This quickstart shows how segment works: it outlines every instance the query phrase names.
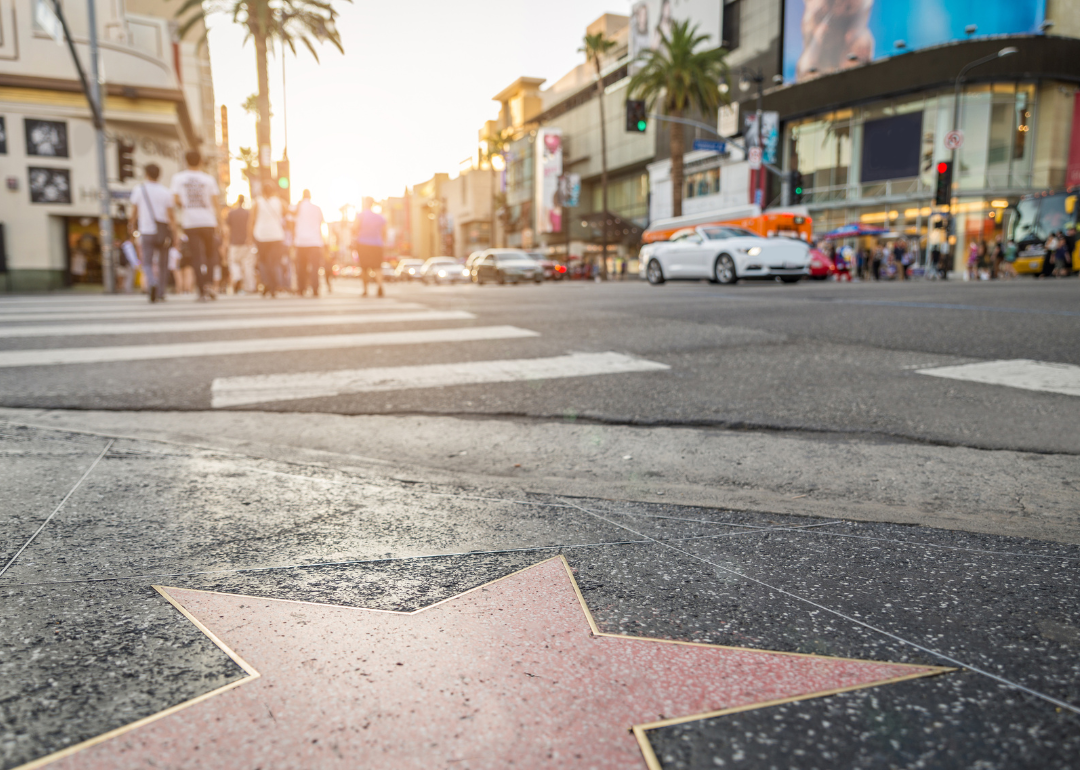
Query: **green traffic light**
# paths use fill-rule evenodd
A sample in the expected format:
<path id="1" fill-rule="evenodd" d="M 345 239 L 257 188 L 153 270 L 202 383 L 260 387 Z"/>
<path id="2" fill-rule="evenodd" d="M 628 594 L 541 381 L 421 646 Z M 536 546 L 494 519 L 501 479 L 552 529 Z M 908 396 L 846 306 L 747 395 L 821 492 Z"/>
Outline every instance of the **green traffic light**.
<path id="1" fill-rule="evenodd" d="M 282 177 L 284 178 L 279 178 L 278 183 L 280 188 L 284 189 L 288 189 L 289 185 L 289 179 Z"/>
<path id="2" fill-rule="evenodd" d="M 645 121 L 643 120 L 639 120 L 637 124 L 637 126 L 638 130 L 644 132 L 646 129 L 647 125 Z"/>
<path id="3" fill-rule="evenodd" d="M 801 187 L 797 187 L 796 189 L 795 187 L 795 193 L 798 194 L 802 194 L 803 190 Z"/>

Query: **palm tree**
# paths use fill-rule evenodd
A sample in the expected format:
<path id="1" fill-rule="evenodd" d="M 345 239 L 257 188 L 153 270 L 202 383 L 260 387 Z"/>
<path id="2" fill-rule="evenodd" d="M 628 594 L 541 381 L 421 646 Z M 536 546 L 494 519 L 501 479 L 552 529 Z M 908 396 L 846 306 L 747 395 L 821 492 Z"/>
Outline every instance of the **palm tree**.
<path id="1" fill-rule="evenodd" d="M 500 195 L 503 199 L 502 208 L 505 208 L 505 197 L 501 192 L 497 191 L 495 182 L 496 178 L 493 160 L 498 157 L 506 169 L 508 165 L 508 155 L 514 132 L 512 127 L 487 133 L 482 139 L 481 162 L 488 164 L 492 171 L 491 222 L 491 247 L 496 246 L 496 218 Z"/>
<path id="2" fill-rule="evenodd" d="M 176 14 L 178 18 L 190 13 L 188 17 L 180 22 L 179 33 L 181 37 L 201 23 L 204 32 L 200 44 L 204 41 L 208 31 L 207 17 L 218 14 L 226 16 L 246 29 L 245 43 L 249 38 L 255 43 L 258 83 L 258 115 L 257 132 L 261 173 L 264 183 L 269 179 L 269 164 L 264 156 L 270 152 L 270 113 L 267 56 L 269 48 L 275 41 L 281 45 L 283 54 L 286 45 L 295 56 L 297 42 L 303 44 L 318 62 L 318 55 L 313 42 L 329 42 L 343 53 L 340 36 L 336 27 L 337 12 L 328 0 L 185 0 Z"/>
<path id="3" fill-rule="evenodd" d="M 583 47 L 578 50 L 586 55 L 586 59 L 594 65 L 597 79 L 597 95 L 600 112 L 601 154 L 602 222 L 602 242 L 601 273 L 603 278 L 607 278 L 608 218 L 608 190 L 606 140 L 606 124 L 604 98 L 604 85 L 601 73 L 601 59 L 616 45 L 615 41 L 607 38 L 602 31 L 595 34 L 585 34 Z M 571 226 L 568 217 L 563 217 L 567 227 Z"/>
<path id="4" fill-rule="evenodd" d="M 727 51 L 722 48 L 696 49 L 710 39 L 708 34 L 699 34 L 697 25 L 691 27 L 689 21 L 672 21 L 669 35 L 661 32 L 661 46 L 643 52 L 638 58 L 639 70 L 631 79 L 628 89 L 629 98 L 640 98 L 646 100 L 650 113 L 659 104 L 665 114 L 673 118 L 682 118 L 688 110 L 696 110 L 704 114 L 715 114 L 720 104 L 729 100 L 719 87 L 720 82 L 728 83 L 730 75 L 726 60 Z M 673 216 L 682 216 L 683 183 L 684 129 L 676 122 L 670 129 L 671 175 L 673 202 Z"/>
<path id="5" fill-rule="evenodd" d="M 240 147 L 238 156 L 233 156 L 243 164 L 242 174 L 249 184 L 249 199 L 254 200 L 255 196 L 255 181 L 259 176 L 259 166 L 257 154 L 251 147 Z"/>

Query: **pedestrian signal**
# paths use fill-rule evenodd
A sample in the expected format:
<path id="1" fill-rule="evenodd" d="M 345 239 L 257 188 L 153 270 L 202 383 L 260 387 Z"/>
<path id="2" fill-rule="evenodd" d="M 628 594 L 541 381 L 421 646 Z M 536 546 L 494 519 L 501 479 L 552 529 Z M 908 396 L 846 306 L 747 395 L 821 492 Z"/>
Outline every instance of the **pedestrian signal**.
<path id="1" fill-rule="evenodd" d="M 120 182 L 124 182 L 128 179 L 135 177 L 134 155 L 135 147 L 134 142 L 118 140 L 118 177 Z"/>
<path id="2" fill-rule="evenodd" d="M 626 100 L 626 131 L 631 132 L 645 132 L 647 128 L 647 111 L 645 101 L 641 100 Z"/>
<path id="3" fill-rule="evenodd" d="M 934 205 L 947 205 L 951 202 L 952 182 L 952 163 L 947 161 L 942 161 L 937 164 L 937 177 L 935 194 Z"/>

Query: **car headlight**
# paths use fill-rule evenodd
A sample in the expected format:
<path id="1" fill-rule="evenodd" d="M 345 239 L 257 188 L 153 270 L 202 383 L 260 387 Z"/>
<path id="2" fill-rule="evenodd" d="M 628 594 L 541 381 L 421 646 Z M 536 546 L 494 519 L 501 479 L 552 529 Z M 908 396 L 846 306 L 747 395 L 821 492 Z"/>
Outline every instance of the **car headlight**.
<path id="1" fill-rule="evenodd" d="M 746 253 L 750 256 L 756 256 L 761 253 L 761 246 L 754 246 L 748 249 Z"/>
<path id="2" fill-rule="evenodd" d="M 446 272 L 444 271 L 439 271 L 438 275 L 441 277 L 445 277 L 446 276 Z"/>
<path id="3" fill-rule="evenodd" d="M 467 275 L 469 274 L 469 270 L 467 268 L 463 268 L 461 271 L 462 276 L 463 275 Z"/>

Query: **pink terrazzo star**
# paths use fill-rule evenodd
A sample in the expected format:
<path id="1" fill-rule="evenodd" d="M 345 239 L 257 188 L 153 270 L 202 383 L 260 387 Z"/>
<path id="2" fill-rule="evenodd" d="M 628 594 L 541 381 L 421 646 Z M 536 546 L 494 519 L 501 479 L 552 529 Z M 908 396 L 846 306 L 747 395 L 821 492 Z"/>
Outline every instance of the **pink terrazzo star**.
<path id="1" fill-rule="evenodd" d="M 177 589 L 160 589 L 244 661 L 252 678 L 110 738 L 59 755 L 52 767 L 91 768 L 424 768 L 639 768 L 657 765 L 641 728 L 663 720 L 683 721 L 724 710 L 734 710 L 938 673 L 939 668 L 776 653 L 598 634 L 563 558 L 558 557 L 415 613 L 399 613 Z"/>

